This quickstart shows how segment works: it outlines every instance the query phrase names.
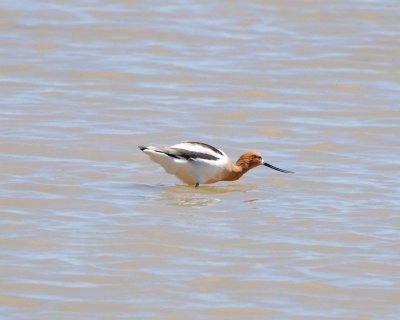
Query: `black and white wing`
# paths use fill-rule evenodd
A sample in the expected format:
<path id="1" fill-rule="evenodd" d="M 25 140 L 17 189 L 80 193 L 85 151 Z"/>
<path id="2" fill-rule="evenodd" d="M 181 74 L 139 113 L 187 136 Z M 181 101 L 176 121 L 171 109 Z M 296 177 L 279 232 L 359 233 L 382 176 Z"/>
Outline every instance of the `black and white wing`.
<path id="1" fill-rule="evenodd" d="M 227 157 L 223 151 L 216 148 L 210 145 L 204 143 L 198 142 L 184 142 L 171 146 L 170 149 L 175 152 L 174 154 L 179 157 L 188 160 L 209 160 L 214 161 L 221 160 Z"/>

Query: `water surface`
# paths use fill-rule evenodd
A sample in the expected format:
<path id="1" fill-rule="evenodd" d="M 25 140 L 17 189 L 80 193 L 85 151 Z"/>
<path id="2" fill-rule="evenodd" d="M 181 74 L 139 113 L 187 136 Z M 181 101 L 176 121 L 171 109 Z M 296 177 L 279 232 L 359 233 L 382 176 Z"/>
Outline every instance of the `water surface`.
<path id="1" fill-rule="evenodd" d="M 148 2 L 112 1 L 23 1 L 1 2 L 0 143 L 0 227 L 1 265 L 0 314 L 5 319 L 398 319 L 400 315 L 399 204 L 400 43 L 399 8 L 397 1 L 337 1 L 333 3 L 305 1 L 196 2 L 192 1 Z M 258 149 L 269 163 L 297 173 L 289 176 L 266 168 L 256 168 L 239 181 L 191 188 L 165 173 L 136 148 L 140 144 L 170 145 L 183 140 L 203 141 L 221 148 L 235 160 L 245 150 Z"/>

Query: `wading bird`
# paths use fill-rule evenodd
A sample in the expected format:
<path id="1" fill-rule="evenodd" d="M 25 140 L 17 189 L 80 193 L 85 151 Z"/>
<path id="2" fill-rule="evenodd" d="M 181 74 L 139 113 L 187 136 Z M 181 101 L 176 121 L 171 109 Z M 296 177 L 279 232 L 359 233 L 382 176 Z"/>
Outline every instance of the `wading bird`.
<path id="1" fill-rule="evenodd" d="M 139 149 L 145 153 L 155 162 L 161 165 L 167 173 L 174 175 L 188 185 L 193 185 L 197 187 L 201 184 L 209 184 L 221 181 L 233 181 L 238 179 L 249 170 L 258 166 L 263 165 L 278 171 L 286 173 L 293 173 L 292 171 L 284 170 L 276 167 L 263 161 L 261 154 L 256 151 L 249 151 L 241 155 L 234 164 L 227 155 L 223 151 L 205 143 L 197 142 L 183 142 L 169 147 L 139 146 Z"/>

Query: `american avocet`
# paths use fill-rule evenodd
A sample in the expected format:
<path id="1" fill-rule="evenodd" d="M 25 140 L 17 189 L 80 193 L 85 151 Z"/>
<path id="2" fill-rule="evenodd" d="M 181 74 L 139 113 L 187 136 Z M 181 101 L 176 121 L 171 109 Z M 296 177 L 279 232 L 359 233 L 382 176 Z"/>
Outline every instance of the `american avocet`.
<path id="1" fill-rule="evenodd" d="M 199 142 L 183 142 L 169 147 L 139 146 L 139 149 L 146 153 L 153 161 L 161 165 L 167 173 L 174 175 L 184 182 L 190 185 L 194 185 L 197 187 L 201 184 L 209 184 L 221 181 L 233 181 L 238 179 L 249 170 L 258 166 L 263 165 L 278 171 L 286 173 L 294 173 L 290 171 L 281 169 L 274 166 L 263 161 L 261 154 L 256 151 L 249 151 L 241 155 L 234 164 L 223 151 L 207 144 Z"/>

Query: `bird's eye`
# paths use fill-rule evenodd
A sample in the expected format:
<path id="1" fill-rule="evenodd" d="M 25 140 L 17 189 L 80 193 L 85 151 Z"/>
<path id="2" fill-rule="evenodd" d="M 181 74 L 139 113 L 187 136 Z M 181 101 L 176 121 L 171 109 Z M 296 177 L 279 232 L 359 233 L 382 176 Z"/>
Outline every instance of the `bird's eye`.
<path id="1" fill-rule="evenodd" d="M 261 156 L 257 156 L 258 159 L 261 160 Z"/>

